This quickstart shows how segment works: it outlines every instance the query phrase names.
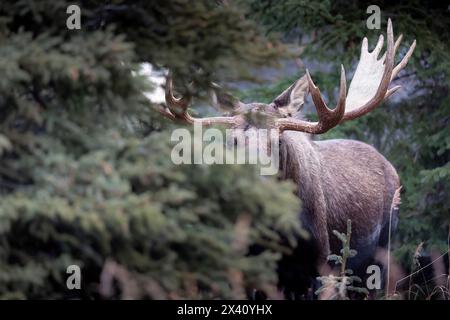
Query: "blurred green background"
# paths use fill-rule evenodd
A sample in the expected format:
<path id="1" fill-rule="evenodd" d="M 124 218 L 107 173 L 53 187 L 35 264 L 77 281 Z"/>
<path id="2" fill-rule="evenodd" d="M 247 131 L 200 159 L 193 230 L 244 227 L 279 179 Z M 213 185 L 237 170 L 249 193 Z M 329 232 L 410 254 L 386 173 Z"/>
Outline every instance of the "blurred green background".
<path id="1" fill-rule="evenodd" d="M 302 203 L 293 195 L 294 185 L 271 177 L 262 179 L 254 166 L 175 166 L 170 160 L 170 132 L 176 126 L 155 112 L 158 102 L 149 100 L 143 95 L 158 85 L 139 73 L 142 62 L 150 63 L 156 73 L 169 69 L 177 76 L 177 87 L 182 94 L 191 89 L 185 84 L 196 81 L 194 113 L 201 114 L 211 81 L 219 83 L 245 100 L 268 102 L 304 73 L 304 67 L 313 66 L 315 81 L 333 102 L 341 62 L 350 74 L 354 71 L 363 37 L 367 36 L 373 47 L 379 34 L 384 33 L 388 16 L 393 20 L 395 34 L 404 34 L 400 57 L 415 38 L 418 45 L 409 64 L 399 75 L 402 92 L 365 117 L 343 124 L 316 139 L 337 137 L 354 138 L 375 146 L 398 170 L 403 186 L 399 228 L 394 247 L 395 258 L 407 273 L 414 268 L 413 257 L 418 245 L 424 241 L 424 254 L 434 249 L 441 253 L 446 251 L 450 220 L 450 132 L 449 128 L 450 110 L 449 92 L 450 78 L 450 18 L 448 4 L 427 1 L 306 1 L 283 0 L 211 1 L 164 0 L 146 1 L 77 1 L 82 13 L 81 30 L 68 30 L 66 26 L 68 1 L 2 0 L 0 8 L 0 298 L 245 298 L 249 290 L 257 287 L 276 297 L 276 261 L 290 248 L 280 241 L 281 236 L 292 239 L 302 230 L 296 219 Z M 66 267 L 76 263 L 83 269 L 82 290 L 66 290 Z M 374 4 L 381 8 L 381 31 L 366 28 L 367 7 Z M 266 248 L 261 254 L 249 256 L 246 249 L 255 243 Z"/>

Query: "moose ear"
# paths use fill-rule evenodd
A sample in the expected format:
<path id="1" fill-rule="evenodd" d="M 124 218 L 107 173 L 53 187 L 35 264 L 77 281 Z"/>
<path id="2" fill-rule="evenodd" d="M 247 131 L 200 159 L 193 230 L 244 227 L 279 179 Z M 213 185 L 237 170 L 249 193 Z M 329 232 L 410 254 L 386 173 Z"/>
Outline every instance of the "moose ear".
<path id="1" fill-rule="evenodd" d="M 305 75 L 299 79 L 281 94 L 273 101 L 278 108 L 278 112 L 284 117 L 290 117 L 294 115 L 298 112 L 303 105 L 306 97 L 309 92 L 309 86 L 308 82 L 307 75 Z"/>
<path id="2" fill-rule="evenodd" d="M 218 85 L 212 82 L 210 93 L 211 99 L 212 97 L 213 106 L 217 109 L 233 114 L 240 111 L 243 108 L 244 104 L 238 99 Z"/>

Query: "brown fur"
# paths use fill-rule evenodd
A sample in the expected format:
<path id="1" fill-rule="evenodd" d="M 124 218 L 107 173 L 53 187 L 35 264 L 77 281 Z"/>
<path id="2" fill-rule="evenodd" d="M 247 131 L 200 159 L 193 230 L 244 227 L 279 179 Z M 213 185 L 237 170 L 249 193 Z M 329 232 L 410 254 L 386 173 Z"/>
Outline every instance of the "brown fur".
<path id="1" fill-rule="evenodd" d="M 341 245 L 338 239 L 332 234 L 332 230 L 345 232 L 347 219 L 351 219 L 353 226 L 351 246 L 357 250 L 363 250 L 368 247 L 373 248 L 373 252 L 358 252 L 365 257 L 373 256 L 375 248 L 379 245 L 380 236 L 383 229 L 389 225 L 390 210 L 393 202 L 395 192 L 400 186 L 398 175 L 390 163 L 372 147 L 361 142 L 350 140 L 338 140 L 312 141 L 307 134 L 291 131 L 286 131 L 281 135 L 280 162 L 283 178 L 292 180 L 298 185 L 298 195 L 302 199 L 304 208 L 303 212 L 306 216 L 302 219 L 319 246 L 319 256 L 323 262 L 329 253 L 339 253 Z"/>

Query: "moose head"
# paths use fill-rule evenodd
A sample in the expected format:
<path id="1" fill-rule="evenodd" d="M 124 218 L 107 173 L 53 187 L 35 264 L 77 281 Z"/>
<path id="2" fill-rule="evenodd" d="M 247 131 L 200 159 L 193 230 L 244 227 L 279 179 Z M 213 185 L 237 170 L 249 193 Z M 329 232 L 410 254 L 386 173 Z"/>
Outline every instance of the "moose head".
<path id="1" fill-rule="evenodd" d="M 253 103 L 245 104 L 233 99 L 234 115 L 221 117 L 195 118 L 188 113 L 189 97 L 176 98 L 173 93 L 172 80 L 169 76 L 166 85 L 166 100 L 167 108 L 161 112 L 172 119 L 192 124 L 197 123 L 207 126 L 219 124 L 235 128 L 249 127 L 243 114 L 247 112 L 262 112 L 271 115 L 271 126 L 279 130 L 280 136 L 280 167 L 283 178 L 293 180 L 298 187 L 298 196 L 302 199 L 303 209 L 299 216 L 305 228 L 310 232 L 316 257 L 315 261 L 308 261 L 316 266 L 325 263 L 329 254 L 339 252 L 340 242 L 331 235 L 333 230 L 344 231 L 349 218 L 353 224 L 351 246 L 358 251 L 358 255 L 350 261 L 349 267 L 357 274 L 364 274 L 366 266 L 372 263 L 377 247 L 386 247 L 391 234 L 396 227 L 399 201 L 400 181 L 395 169 L 385 158 L 372 147 L 361 142 L 341 139 L 337 140 L 314 141 L 306 134 L 321 134 L 344 122 L 361 117 L 373 110 L 398 90 L 400 86 L 389 88 L 391 83 L 406 65 L 415 48 L 415 40 L 399 64 L 395 65 L 394 58 L 402 39 L 401 34 L 394 44 L 392 23 L 388 19 L 387 32 L 387 50 L 380 58 L 380 53 L 384 43 L 384 38 L 381 34 L 373 52 L 368 52 L 368 38 L 363 38 L 360 59 L 347 92 L 345 68 L 341 65 L 340 88 L 336 106 L 332 110 L 327 106 L 319 89 L 314 82 L 309 72 L 294 83 L 269 104 Z M 296 264 L 305 263 L 305 259 L 297 257 L 284 257 L 280 263 L 279 277 L 281 286 L 287 290 L 298 288 L 299 270 L 307 270 Z M 317 111 L 318 121 L 313 123 L 294 116 L 302 106 L 309 93 Z M 303 251 L 300 245 L 293 255 L 301 256 Z"/>

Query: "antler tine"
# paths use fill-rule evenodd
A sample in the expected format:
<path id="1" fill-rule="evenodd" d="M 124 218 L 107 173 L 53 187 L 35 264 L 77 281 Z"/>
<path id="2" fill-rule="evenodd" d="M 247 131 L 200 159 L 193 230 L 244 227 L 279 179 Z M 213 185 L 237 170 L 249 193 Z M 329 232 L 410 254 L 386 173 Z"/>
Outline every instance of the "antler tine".
<path id="1" fill-rule="evenodd" d="M 392 81 L 397 75 L 407 64 L 409 60 L 413 53 L 416 46 L 416 40 L 414 40 L 407 52 L 399 64 L 393 69 L 391 79 Z"/>
<path id="2" fill-rule="evenodd" d="M 155 108 L 154 108 L 156 111 L 165 117 L 172 120 L 176 120 L 176 118 L 170 111 L 166 106 L 163 105 L 159 105 Z"/>
<path id="3" fill-rule="evenodd" d="M 340 123 L 345 112 L 346 92 L 346 79 L 344 66 L 341 66 L 340 91 L 337 106 L 333 109 L 329 109 L 323 100 L 320 90 L 314 83 L 310 75 L 308 70 L 306 70 L 307 77 L 310 91 L 314 104 L 316 108 L 319 120 L 318 122 L 311 122 L 293 118 L 283 118 L 277 120 L 277 125 L 280 131 L 289 130 L 301 131 L 314 134 L 323 133 Z"/>
<path id="4" fill-rule="evenodd" d="M 403 87 L 400 85 L 398 85 L 388 90 L 386 94 L 384 99 L 386 100 L 392 95 L 400 89 Z"/>
<path id="5" fill-rule="evenodd" d="M 173 84 L 171 75 L 169 73 L 166 79 L 165 97 L 167 106 L 169 110 L 177 119 L 182 120 L 188 123 L 194 123 L 193 118 L 188 114 L 187 109 L 190 102 L 190 98 L 186 97 L 176 98 L 173 93 Z"/>
<path id="6" fill-rule="evenodd" d="M 394 57 L 398 49 L 403 38 L 403 34 L 400 34 L 400 35 L 397 39 L 394 46 Z"/>

